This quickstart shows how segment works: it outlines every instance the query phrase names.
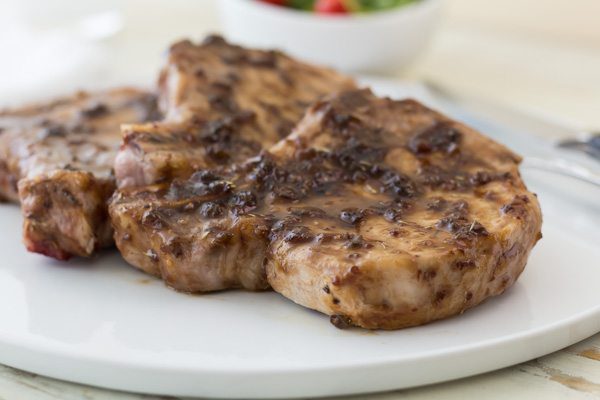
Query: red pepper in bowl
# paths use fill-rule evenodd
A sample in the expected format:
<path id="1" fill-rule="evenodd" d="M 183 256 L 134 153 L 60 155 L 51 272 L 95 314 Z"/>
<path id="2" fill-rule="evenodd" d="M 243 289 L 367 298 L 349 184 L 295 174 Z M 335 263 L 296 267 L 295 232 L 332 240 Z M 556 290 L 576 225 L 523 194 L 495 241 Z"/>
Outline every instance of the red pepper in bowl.
<path id="1" fill-rule="evenodd" d="M 349 12 L 345 5 L 343 0 L 316 0 L 314 7 L 314 9 L 317 13 L 330 14 L 344 14 Z"/>
<path id="2" fill-rule="evenodd" d="M 280 6 L 284 6 L 286 5 L 286 1 L 284 0 L 260 0 L 261 2 L 270 4 Z"/>

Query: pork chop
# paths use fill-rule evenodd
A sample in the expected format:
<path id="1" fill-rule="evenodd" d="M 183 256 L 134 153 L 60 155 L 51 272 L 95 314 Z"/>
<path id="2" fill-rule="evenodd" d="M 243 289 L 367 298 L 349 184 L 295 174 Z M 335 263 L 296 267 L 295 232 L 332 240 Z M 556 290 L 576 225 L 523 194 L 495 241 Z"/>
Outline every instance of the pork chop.
<path id="1" fill-rule="evenodd" d="M 376 97 L 367 90 L 352 90 L 314 104 L 292 134 L 261 155 L 242 164 L 198 171 L 189 178 L 115 193 L 110 208 L 117 245 L 128 262 L 149 273 L 162 277 L 168 285 L 180 291 L 199 292 L 232 288 L 273 289 L 297 303 L 329 315 L 337 327 L 353 325 L 369 328 L 393 329 L 422 324 L 459 313 L 505 291 L 518 278 L 536 241 L 540 238 L 541 212 L 535 195 L 528 191 L 518 173 L 519 156 L 469 127 L 448 118 L 412 100 L 397 101 Z"/>
<path id="2" fill-rule="evenodd" d="M 326 94 L 355 87 L 351 79 L 331 70 L 302 63 L 279 52 L 247 49 L 228 43 L 219 36 L 210 36 L 200 45 L 185 41 L 174 44 L 169 50 L 166 64 L 159 79 L 161 109 L 165 115 L 165 122 L 142 125 L 131 125 L 124 127 L 124 144 L 116 160 L 115 171 L 119 187 L 140 186 L 166 181 L 178 177 L 188 177 L 194 170 L 239 162 L 257 154 L 289 134 L 310 104 Z"/>
<path id="3" fill-rule="evenodd" d="M 124 122 L 147 121 L 157 117 L 156 99 L 154 95 L 139 90 L 123 88 L 95 93 L 80 92 L 45 104 L 34 105 L 0 112 L 0 196 L 14 202 L 20 201 L 24 217 L 24 241 L 28 250 L 63 260 L 73 255 L 88 256 L 96 249 L 112 244 L 112 230 L 108 218 L 106 201 L 112 194 L 115 188 L 113 169 L 114 158 L 121 142 L 120 124 Z"/>

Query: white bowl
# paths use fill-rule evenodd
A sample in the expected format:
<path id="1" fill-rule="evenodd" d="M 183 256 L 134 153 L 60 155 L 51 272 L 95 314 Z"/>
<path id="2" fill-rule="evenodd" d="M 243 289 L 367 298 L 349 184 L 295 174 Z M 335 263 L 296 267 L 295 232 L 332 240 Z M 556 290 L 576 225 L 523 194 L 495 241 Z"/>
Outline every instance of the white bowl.
<path id="1" fill-rule="evenodd" d="M 280 49 L 305 60 L 333 67 L 347 72 L 391 72 L 403 68 L 425 48 L 431 37 L 438 20 L 441 0 L 425 0 L 386 11 L 382 11 L 363 14 L 325 15 L 269 5 L 256 0 L 218 0 L 223 30 L 229 40 L 242 44 L 255 47 Z"/>

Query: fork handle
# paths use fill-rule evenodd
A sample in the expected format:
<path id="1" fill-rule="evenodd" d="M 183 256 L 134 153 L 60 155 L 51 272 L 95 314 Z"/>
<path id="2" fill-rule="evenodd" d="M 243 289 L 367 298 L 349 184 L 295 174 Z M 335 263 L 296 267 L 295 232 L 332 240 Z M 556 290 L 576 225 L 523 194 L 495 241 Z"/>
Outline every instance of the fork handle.
<path id="1" fill-rule="evenodd" d="M 594 185 L 600 187 L 600 173 L 591 170 L 587 168 L 572 162 L 557 158 L 555 159 L 545 159 L 534 157 L 525 157 L 521 166 L 524 168 L 536 169 L 555 173 L 577 179 Z"/>

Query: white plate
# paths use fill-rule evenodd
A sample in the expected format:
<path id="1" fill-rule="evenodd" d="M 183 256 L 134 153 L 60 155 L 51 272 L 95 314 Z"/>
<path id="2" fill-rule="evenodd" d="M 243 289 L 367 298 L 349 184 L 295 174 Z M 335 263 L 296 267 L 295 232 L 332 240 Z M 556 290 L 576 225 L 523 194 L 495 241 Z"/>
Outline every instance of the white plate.
<path id="1" fill-rule="evenodd" d="M 339 330 L 330 325 L 326 316 L 297 306 L 274 293 L 248 293 L 236 291 L 194 296 L 178 294 L 164 287 L 162 283 L 127 267 L 116 252 L 107 252 L 92 261 L 73 260 L 65 265 L 25 252 L 20 242 L 20 217 L 17 206 L 0 205 L 0 362 L 51 377 L 117 389 L 171 395 L 249 398 L 317 396 L 335 395 L 396 389 L 463 377 L 518 363 L 562 348 L 600 331 L 600 204 L 600 192 L 582 184 L 539 173 L 524 175 L 531 188 L 539 194 L 545 217 L 542 240 L 538 244 L 521 279 L 510 291 L 460 316 L 421 327 L 392 332 L 372 332 L 361 330 Z M 526 144 L 530 140 L 517 132 L 502 131 L 488 122 L 488 129 L 506 140 Z M 385 84 L 382 89 L 399 93 L 400 88 Z"/>

